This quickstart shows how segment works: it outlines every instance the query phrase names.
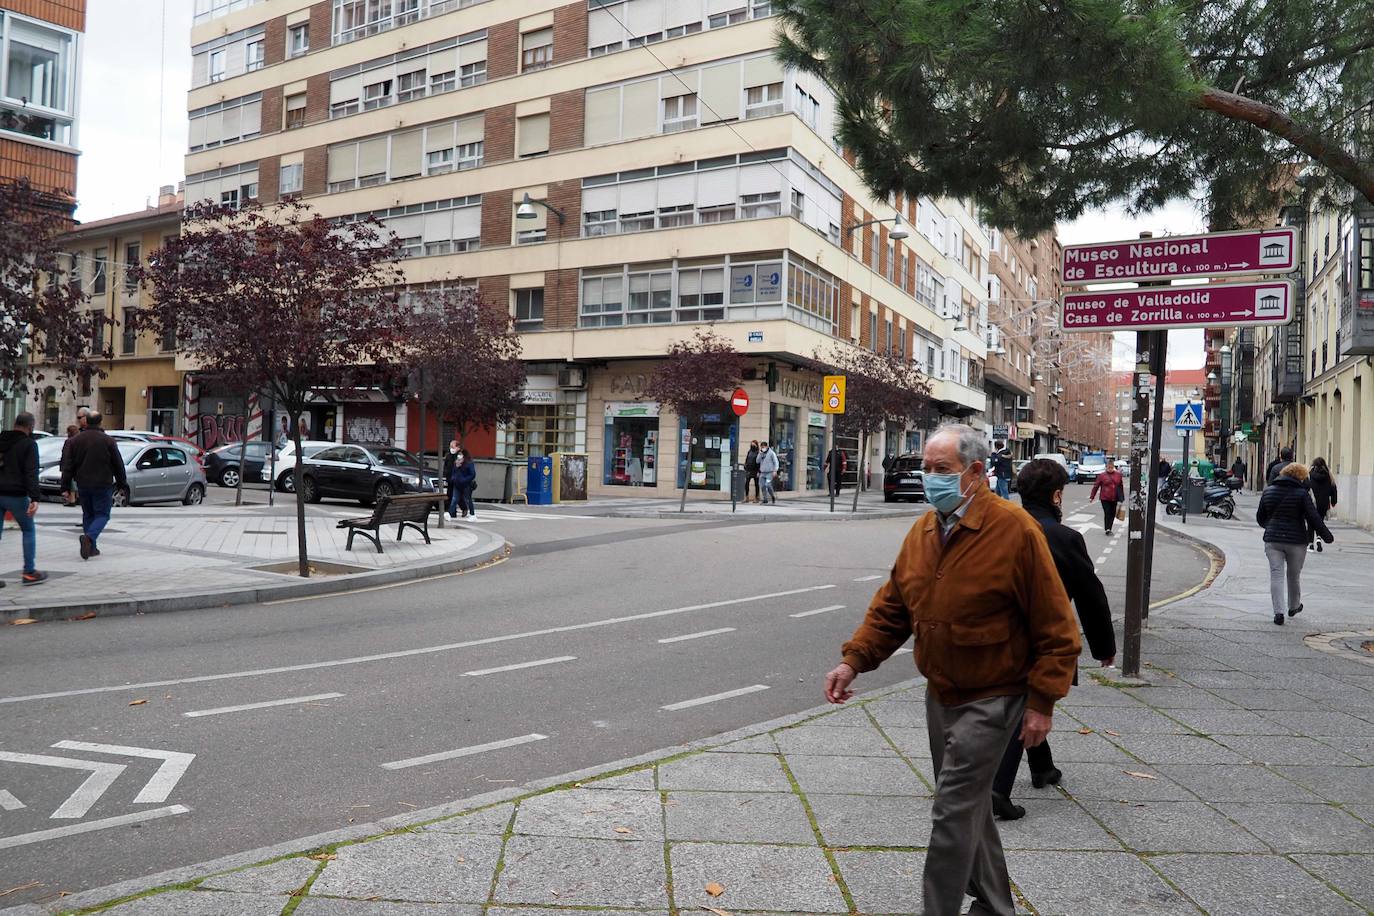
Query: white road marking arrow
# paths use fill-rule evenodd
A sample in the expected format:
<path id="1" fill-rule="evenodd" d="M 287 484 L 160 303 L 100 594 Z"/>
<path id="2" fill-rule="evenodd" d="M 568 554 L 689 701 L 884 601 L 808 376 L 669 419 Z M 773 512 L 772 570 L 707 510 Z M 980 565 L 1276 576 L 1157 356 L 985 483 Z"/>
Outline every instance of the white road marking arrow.
<path id="1" fill-rule="evenodd" d="M 1100 528 L 1103 526 L 1090 522 L 1070 526 L 1081 534 L 1085 534 L 1088 531 L 1095 528 Z"/>
<path id="2" fill-rule="evenodd" d="M 134 803 L 153 803 L 166 801 L 172 790 L 183 776 L 195 758 L 195 754 L 163 750 L 72 741 L 63 741 L 53 744 L 54 748 L 163 760 L 163 764 L 134 799 Z"/>
<path id="3" fill-rule="evenodd" d="M 125 769 L 125 765 L 81 760 L 69 758 L 6 752 L 0 752 L 0 761 L 73 769 L 87 770 L 91 773 L 76 790 L 50 817 L 54 819 L 80 818 L 85 815 L 88 811 Z"/>
<path id="4" fill-rule="evenodd" d="M 0 809 L 7 811 L 13 811 L 25 808 L 25 804 L 18 799 L 12 794 L 6 790 L 0 789 Z"/>

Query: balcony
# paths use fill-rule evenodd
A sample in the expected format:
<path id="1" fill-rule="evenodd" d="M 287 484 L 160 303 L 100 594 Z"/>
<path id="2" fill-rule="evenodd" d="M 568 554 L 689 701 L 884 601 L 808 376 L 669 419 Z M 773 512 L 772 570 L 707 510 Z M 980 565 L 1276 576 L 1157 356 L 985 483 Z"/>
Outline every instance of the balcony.
<path id="1" fill-rule="evenodd" d="M 1220 385 L 1215 384 L 1207 384 L 1203 390 L 1205 402 L 1219 402 L 1221 395 Z"/>

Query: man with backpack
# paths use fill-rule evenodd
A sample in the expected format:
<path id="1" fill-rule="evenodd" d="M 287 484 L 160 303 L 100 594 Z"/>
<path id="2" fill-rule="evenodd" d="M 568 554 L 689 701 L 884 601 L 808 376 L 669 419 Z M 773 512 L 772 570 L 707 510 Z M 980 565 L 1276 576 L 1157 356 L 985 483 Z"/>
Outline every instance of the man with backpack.
<path id="1" fill-rule="evenodd" d="M 49 575 L 36 569 L 36 531 L 33 518 L 38 509 L 41 494 L 38 477 L 38 449 L 32 434 L 35 424 L 35 416 L 26 412 L 16 416 L 13 430 L 0 434 L 0 521 L 6 512 L 13 516 L 21 529 L 24 563 L 21 582 L 25 585 L 38 584 L 47 579 Z M 0 534 L 4 525 L 0 524 Z"/>

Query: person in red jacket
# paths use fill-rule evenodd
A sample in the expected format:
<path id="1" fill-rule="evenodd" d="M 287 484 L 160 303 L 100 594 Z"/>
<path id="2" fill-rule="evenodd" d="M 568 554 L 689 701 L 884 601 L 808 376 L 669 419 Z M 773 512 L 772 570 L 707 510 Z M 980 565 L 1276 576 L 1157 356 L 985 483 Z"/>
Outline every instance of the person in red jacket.
<path id="1" fill-rule="evenodd" d="M 1105 534 L 1111 534 L 1113 525 L 1116 520 L 1117 509 L 1124 496 L 1124 482 L 1122 474 L 1115 466 L 1109 465 L 1106 471 L 1098 474 L 1090 494 L 1090 501 L 1100 497 L 1103 512 Z"/>

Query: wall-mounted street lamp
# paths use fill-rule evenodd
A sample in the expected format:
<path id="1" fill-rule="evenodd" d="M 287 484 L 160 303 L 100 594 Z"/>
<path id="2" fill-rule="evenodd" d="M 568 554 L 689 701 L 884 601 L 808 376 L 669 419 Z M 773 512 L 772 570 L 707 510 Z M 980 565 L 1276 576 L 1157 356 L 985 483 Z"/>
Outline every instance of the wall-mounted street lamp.
<path id="1" fill-rule="evenodd" d="M 895 240 L 902 240 L 909 237 L 909 233 L 899 213 L 890 219 L 876 219 L 854 224 L 846 228 L 846 233 L 852 233 L 859 229 L 869 226 L 892 222 L 893 226 L 889 233 L 889 238 Z"/>
<path id="2" fill-rule="evenodd" d="M 535 203 L 556 215 L 561 226 L 565 224 L 565 215 L 563 211 L 551 205 L 546 200 L 532 199 L 527 191 L 516 209 L 516 219 L 537 219 L 537 212 L 534 207 Z"/>

